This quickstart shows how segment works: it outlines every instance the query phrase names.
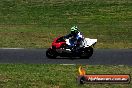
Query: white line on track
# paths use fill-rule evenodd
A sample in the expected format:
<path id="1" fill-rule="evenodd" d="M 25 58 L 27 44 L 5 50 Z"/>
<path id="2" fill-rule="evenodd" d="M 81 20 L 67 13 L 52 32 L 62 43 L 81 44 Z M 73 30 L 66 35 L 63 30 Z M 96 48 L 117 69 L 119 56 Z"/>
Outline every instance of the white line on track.
<path id="1" fill-rule="evenodd" d="M 1 49 L 26 49 L 24 48 L 0 48 Z"/>

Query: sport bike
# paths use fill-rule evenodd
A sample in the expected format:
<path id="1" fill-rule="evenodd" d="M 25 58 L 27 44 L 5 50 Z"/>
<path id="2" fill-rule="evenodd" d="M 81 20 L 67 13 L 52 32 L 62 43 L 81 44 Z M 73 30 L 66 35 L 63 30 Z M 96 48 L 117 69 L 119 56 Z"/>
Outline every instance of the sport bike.
<path id="1" fill-rule="evenodd" d="M 52 43 L 51 47 L 47 49 L 46 54 L 47 57 L 50 58 L 55 58 L 59 56 L 60 57 L 68 57 L 72 58 L 73 57 L 88 58 L 92 56 L 94 50 L 93 49 L 96 43 L 97 43 L 97 39 L 83 38 L 83 42 L 82 40 L 81 43 L 79 47 L 75 47 L 77 46 L 70 48 L 69 47 L 70 43 L 70 39 L 65 39 L 64 36 L 60 36 L 62 37 L 55 38 L 53 42 Z"/>

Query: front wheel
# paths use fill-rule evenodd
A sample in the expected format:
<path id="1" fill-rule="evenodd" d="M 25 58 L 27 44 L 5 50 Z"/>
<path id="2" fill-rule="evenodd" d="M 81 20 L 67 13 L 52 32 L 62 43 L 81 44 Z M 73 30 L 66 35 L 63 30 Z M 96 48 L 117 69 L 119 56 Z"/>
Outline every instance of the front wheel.
<path id="1" fill-rule="evenodd" d="M 46 56 L 49 58 L 56 58 L 57 56 L 57 55 L 56 51 L 50 48 L 46 51 Z"/>

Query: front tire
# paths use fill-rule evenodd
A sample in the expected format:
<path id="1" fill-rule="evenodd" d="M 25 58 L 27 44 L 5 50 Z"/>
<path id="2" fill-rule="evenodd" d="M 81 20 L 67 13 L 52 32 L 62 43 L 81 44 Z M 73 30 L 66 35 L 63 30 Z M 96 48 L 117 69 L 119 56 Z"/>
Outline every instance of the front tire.
<path id="1" fill-rule="evenodd" d="M 56 51 L 50 48 L 46 51 L 46 55 L 48 58 L 52 58 L 52 59 L 57 57 L 57 55 Z"/>

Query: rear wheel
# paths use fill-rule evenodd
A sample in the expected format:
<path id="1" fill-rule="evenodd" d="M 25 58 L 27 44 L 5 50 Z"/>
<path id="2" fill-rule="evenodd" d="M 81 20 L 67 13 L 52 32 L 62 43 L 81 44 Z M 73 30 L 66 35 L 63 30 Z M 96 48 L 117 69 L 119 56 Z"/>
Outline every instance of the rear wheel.
<path id="1" fill-rule="evenodd" d="M 85 48 L 82 53 L 81 56 L 81 58 L 88 58 L 92 56 L 93 54 L 93 48 L 91 47 L 87 47 L 89 48 Z"/>
<path id="2" fill-rule="evenodd" d="M 57 55 L 56 51 L 50 48 L 46 51 L 46 56 L 49 58 L 56 58 L 57 56 Z"/>

